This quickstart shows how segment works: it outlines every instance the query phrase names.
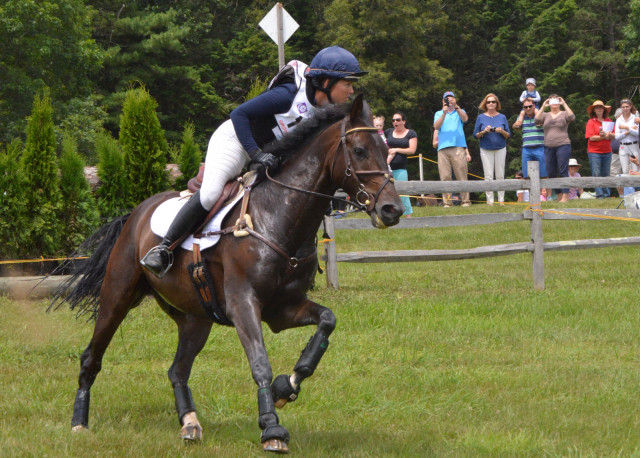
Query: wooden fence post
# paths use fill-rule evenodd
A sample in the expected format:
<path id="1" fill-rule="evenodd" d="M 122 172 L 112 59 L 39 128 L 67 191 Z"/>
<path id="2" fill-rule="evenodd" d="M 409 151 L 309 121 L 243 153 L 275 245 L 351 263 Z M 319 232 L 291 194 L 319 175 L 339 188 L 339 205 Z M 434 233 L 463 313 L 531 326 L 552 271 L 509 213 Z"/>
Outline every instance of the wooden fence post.
<path id="1" fill-rule="evenodd" d="M 545 286 L 544 281 L 544 246 L 542 226 L 542 217 L 540 197 L 540 186 L 539 163 L 536 161 L 529 161 L 527 165 L 530 182 L 530 206 L 532 210 L 532 217 L 530 229 L 531 235 L 531 240 L 533 244 L 532 262 L 534 290 L 544 290 Z"/>
<path id="2" fill-rule="evenodd" d="M 327 287 L 331 287 L 337 290 L 339 290 L 337 264 L 337 258 L 335 240 L 335 235 L 334 220 L 332 216 L 324 215 L 324 227 L 325 233 L 331 241 L 324 243 L 325 249 L 325 253 L 327 257 L 326 269 Z"/>

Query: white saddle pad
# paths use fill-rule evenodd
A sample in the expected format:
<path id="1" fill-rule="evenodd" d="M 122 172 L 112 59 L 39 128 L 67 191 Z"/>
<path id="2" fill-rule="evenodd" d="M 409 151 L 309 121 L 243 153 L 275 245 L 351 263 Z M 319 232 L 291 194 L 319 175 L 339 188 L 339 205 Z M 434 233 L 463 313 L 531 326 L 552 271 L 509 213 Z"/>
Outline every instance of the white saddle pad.
<path id="1" fill-rule="evenodd" d="M 185 197 L 177 197 L 166 201 L 156 208 L 151 218 L 150 224 L 152 232 L 161 237 L 165 236 L 170 226 L 178 212 L 188 200 L 189 196 Z M 235 198 L 217 212 L 202 230 L 203 233 L 220 230 L 222 222 L 224 218 L 238 201 L 244 196 L 240 192 Z M 220 235 L 214 235 L 201 238 L 196 241 L 193 235 L 189 235 L 180 246 L 186 250 L 192 251 L 194 242 L 200 244 L 200 250 L 204 250 L 216 244 L 220 238 Z"/>

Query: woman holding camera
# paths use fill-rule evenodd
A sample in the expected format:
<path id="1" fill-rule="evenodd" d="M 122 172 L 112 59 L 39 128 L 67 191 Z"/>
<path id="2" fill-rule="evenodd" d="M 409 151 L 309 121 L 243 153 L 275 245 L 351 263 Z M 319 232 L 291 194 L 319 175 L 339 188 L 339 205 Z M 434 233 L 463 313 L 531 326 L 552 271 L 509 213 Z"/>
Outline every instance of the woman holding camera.
<path id="1" fill-rule="evenodd" d="M 549 98 L 545 100 L 540 109 L 536 114 L 535 121 L 537 125 L 542 125 L 544 132 L 545 158 L 545 162 L 548 178 L 569 177 L 569 161 L 571 154 L 571 144 L 568 132 L 568 125 L 575 120 L 575 115 L 562 98 L 553 93 Z M 569 202 L 569 188 L 556 190 L 557 198 L 559 202 Z M 550 201 L 551 198 L 551 189 L 547 189 L 547 195 Z M 549 112 L 544 111 L 549 106 Z M 564 110 L 560 109 L 562 106 Z"/>
<path id="2" fill-rule="evenodd" d="M 511 134 L 509 128 L 507 118 L 499 112 L 501 105 L 497 96 L 490 92 L 482 101 L 478 108 L 484 112 L 477 117 L 473 136 L 480 140 L 480 150 L 484 173 L 485 180 L 504 179 L 506 156 L 506 143 Z M 488 205 L 493 205 L 494 201 L 494 195 L 493 191 L 487 191 L 486 196 Z M 498 191 L 498 200 L 500 205 L 504 205 L 504 191 Z"/>

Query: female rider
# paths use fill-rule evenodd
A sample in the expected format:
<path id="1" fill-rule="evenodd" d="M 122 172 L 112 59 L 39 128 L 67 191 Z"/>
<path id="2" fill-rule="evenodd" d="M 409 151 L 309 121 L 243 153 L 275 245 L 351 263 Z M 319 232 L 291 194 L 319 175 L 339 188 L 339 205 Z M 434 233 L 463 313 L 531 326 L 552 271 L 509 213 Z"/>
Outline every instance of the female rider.
<path id="1" fill-rule="evenodd" d="M 278 164 L 278 157 L 262 151 L 262 147 L 292 130 L 304 118 L 310 117 L 318 107 L 332 103 L 340 104 L 348 101 L 349 97 L 354 91 L 351 83 L 367 73 L 360 70 L 359 62 L 349 51 L 337 46 L 322 49 L 313 59 L 309 67 L 298 61 L 293 61 L 286 65 L 271 82 L 266 91 L 236 108 L 231 114 L 231 119 L 224 122 L 213 134 L 210 140 L 205 161 L 205 168 L 201 189 L 194 194 L 178 213 L 160 244 L 150 250 L 140 262 L 145 268 L 161 279 L 171 267 L 173 257 L 169 247 L 177 240 L 199 227 L 220 196 L 226 182 L 240 174 L 250 160 L 267 168 L 275 168 Z"/>

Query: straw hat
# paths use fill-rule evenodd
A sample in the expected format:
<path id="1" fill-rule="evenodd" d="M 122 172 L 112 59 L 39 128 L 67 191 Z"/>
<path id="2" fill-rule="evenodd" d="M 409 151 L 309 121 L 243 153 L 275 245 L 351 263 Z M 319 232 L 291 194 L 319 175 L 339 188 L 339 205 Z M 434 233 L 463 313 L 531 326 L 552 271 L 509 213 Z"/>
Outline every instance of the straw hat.
<path id="1" fill-rule="evenodd" d="M 575 158 L 571 158 L 569 161 L 568 166 L 570 167 L 574 166 L 575 167 L 581 168 L 581 164 L 579 164 Z"/>
<path id="2" fill-rule="evenodd" d="M 605 112 L 604 117 L 608 117 L 610 112 L 612 108 L 612 106 L 605 105 L 601 100 L 596 100 L 593 104 L 586 108 L 589 115 L 590 116 L 592 116 L 593 111 L 595 107 L 600 106 L 604 107 L 605 108 Z"/>

